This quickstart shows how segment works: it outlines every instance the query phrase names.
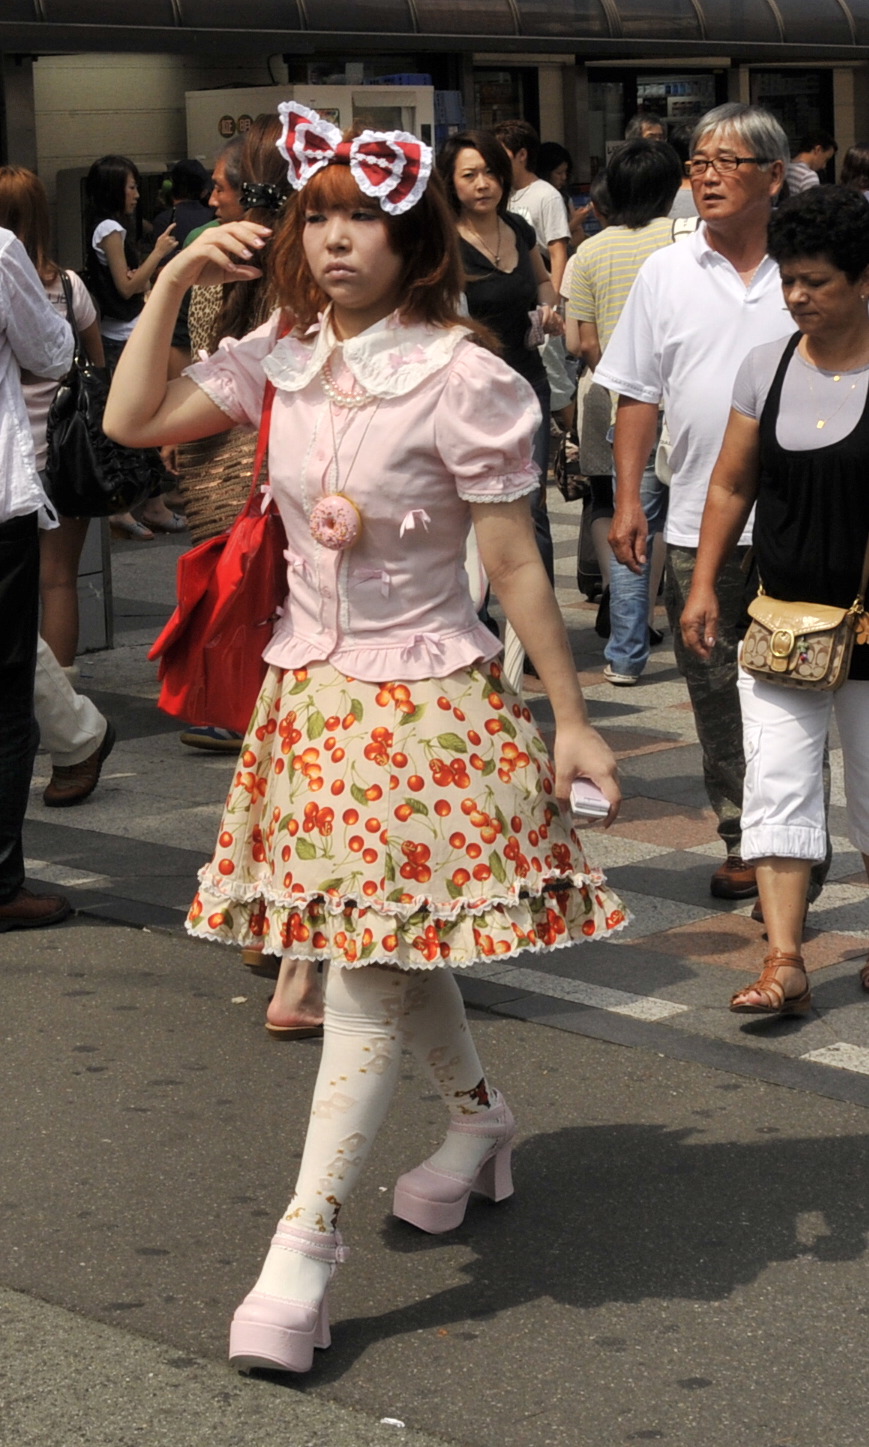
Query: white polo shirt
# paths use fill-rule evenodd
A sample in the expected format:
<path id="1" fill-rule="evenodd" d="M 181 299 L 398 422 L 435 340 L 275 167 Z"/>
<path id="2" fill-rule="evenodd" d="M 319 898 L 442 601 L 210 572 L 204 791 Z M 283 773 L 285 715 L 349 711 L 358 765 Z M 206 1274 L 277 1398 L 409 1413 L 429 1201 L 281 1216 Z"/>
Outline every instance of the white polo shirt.
<path id="1" fill-rule="evenodd" d="M 778 265 L 766 256 L 747 288 L 730 262 L 708 245 L 703 225 L 692 236 L 655 252 L 642 265 L 609 343 L 595 373 L 595 381 L 615 392 L 644 402 L 663 403 L 670 434 L 672 479 L 665 539 L 676 546 L 696 548 L 709 481 L 727 425 L 734 381 L 742 360 L 753 347 L 793 333 L 794 324 L 783 303 Z M 751 541 L 750 522 L 739 542 Z"/>

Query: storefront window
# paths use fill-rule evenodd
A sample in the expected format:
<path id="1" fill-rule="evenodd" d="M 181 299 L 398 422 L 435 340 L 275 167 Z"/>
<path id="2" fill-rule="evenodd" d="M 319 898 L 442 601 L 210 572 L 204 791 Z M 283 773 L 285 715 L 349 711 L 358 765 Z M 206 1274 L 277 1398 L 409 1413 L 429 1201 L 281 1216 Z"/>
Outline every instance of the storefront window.
<path id="1" fill-rule="evenodd" d="M 751 97 L 753 102 L 769 110 L 781 123 L 792 145 L 803 135 L 819 129 L 833 130 L 832 79 L 829 71 L 783 69 L 773 70 L 753 71 L 751 75 Z"/>
<path id="2" fill-rule="evenodd" d="M 475 123 L 478 128 L 491 129 L 502 121 L 523 118 L 536 125 L 538 108 L 536 86 L 537 70 L 517 67 L 508 69 L 474 69 Z"/>
<path id="3" fill-rule="evenodd" d="M 592 177 L 606 164 L 614 148 L 623 139 L 626 122 L 641 108 L 659 116 L 666 134 L 677 125 L 687 124 L 693 126 L 700 117 L 726 98 L 726 80 L 722 72 L 679 71 L 653 72 L 643 71 L 610 72 L 606 79 L 590 79 L 588 126 L 590 173 Z M 602 76 L 601 71 L 590 70 L 590 75 Z"/>
<path id="4" fill-rule="evenodd" d="M 672 126 L 695 123 L 698 119 L 715 105 L 715 81 L 711 74 L 688 75 L 679 77 L 672 74 L 642 75 L 637 82 L 638 108 L 651 110 L 661 118 L 666 133 Z"/>

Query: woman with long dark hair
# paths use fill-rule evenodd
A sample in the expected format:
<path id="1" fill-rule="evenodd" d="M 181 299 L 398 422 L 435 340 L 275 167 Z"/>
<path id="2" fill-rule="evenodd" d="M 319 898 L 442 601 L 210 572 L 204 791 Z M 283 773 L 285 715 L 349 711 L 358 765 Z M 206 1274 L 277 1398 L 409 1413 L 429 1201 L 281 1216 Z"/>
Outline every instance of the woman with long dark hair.
<path id="1" fill-rule="evenodd" d="M 468 313 L 496 335 L 504 361 L 533 387 L 543 416 L 534 438 L 533 455 L 541 475 L 541 489 L 533 507 L 539 549 L 551 582 L 554 578 L 553 546 L 547 517 L 545 496 L 550 432 L 550 387 L 538 344 L 529 345 L 529 313 L 541 308 L 541 335 L 563 335 L 564 326 L 558 311 L 559 300 L 539 250 L 533 227 L 522 217 L 507 209 L 513 180 L 509 153 L 492 132 L 467 131 L 450 137 L 437 156 L 437 167 L 457 223 Z"/>
<path id="2" fill-rule="evenodd" d="M 141 178 L 135 164 L 126 157 L 109 153 L 91 164 L 85 183 L 89 248 L 84 275 L 100 311 L 100 326 L 107 368 L 112 373 L 142 311 L 146 293 L 161 263 L 177 249 L 173 223 L 159 236 L 150 254 L 140 264 L 128 230 L 139 203 Z M 152 496 L 139 510 L 139 519 L 129 513 L 110 518 L 114 533 L 141 541 L 153 540 L 154 531 L 181 532 L 185 521 L 166 508 L 157 485 Z"/>

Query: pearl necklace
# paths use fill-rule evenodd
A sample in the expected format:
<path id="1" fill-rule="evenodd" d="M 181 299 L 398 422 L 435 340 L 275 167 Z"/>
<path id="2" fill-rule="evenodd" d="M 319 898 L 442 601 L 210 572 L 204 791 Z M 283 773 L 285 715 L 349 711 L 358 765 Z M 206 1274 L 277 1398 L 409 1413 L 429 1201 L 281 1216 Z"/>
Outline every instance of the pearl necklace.
<path id="1" fill-rule="evenodd" d="M 363 390 L 357 390 L 346 392 L 340 389 L 335 382 L 331 367 L 331 358 L 326 358 L 321 371 L 321 384 L 326 395 L 332 403 L 343 408 L 353 409 L 363 407 L 371 403 L 373 399 L 370 393 Z"/>

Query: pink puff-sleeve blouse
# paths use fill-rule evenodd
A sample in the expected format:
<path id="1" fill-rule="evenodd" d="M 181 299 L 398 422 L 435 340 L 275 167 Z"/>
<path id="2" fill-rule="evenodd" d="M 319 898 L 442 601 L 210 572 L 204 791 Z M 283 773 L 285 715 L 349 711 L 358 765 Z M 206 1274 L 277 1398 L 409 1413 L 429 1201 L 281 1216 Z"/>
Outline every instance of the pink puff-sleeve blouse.
<path id="1" fill-rule="evenodd" d="M 372 682 L 442 676 L 497 654 L 501 645 L 475 615 L 463 562 L 472 503 L 513 501 L 536 490 L 539 474 L 530 453 L 541 410 L 531 387 L 499 359 L 473 342 L 465 329 L 402 325 L 394 315 L 344 343 L 336 340 L 327 316 L 309 335 L 277 338 L 277 317 L 241 340 L 226 339 L 213 356 L 188 368 L 188 375 L 239 425 L 259 424 L 266 374 L 276 386 L 269 442 L 269 482 L 287 533 L 288 596 L 264 658 L 288 670 L 326 659 L 348 675 Z M 362 518 L 360 537 L 351 549 L 335 552 L 315 540 L 308 522 L 320 497 L 337 492 L 349 496 Z M 357 409 L 333 400 L 339 395 L 364 390 L 372 399 Z M 324 390 L 322 368 L 328 357 L 333 384 L 331 401 Z"/>

